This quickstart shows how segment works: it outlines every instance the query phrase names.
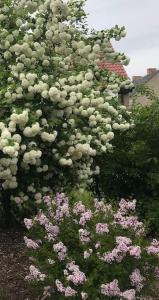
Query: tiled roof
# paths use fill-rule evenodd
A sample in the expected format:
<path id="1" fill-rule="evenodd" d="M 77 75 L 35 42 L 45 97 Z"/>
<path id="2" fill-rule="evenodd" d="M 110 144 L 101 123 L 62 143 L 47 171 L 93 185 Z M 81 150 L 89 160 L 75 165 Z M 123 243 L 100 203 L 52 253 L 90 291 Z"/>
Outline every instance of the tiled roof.
<path id="1" fill-rule="evenodd" d="M 128 76 L 122 64 L 118 63 L 111 63 L 104 61 L 103 60 L 100 64 L 101 68 L 105 69 L 109 71 L 117 74 L 124 77 L 128 78 Z"/>

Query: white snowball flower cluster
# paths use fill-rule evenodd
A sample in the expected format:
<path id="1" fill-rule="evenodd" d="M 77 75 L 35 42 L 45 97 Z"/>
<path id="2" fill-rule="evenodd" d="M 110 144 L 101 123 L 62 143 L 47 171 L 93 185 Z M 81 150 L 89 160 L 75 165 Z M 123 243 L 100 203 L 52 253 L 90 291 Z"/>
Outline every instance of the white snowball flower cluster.
<path id="1" fill-rule="evenodd" d="M 13 112 L 10 117 L 10 121 L 12 122 L 10 127 L 15 127 L 17 124 L 21 126 L 25 126 L 25 125 L 28 121 L 29 119 L 28 114 L 28 110 L 23 110 L 22 113 L 18 114 L 18 113 Z"/>
<path id="2" fill-rule="evenodd" d="M 28 126 L 27 128 L 26 126 L 23 132 L 24 136 L 29 137 L 33 137 L 37 135 L 40 131 L 41 130 L 40 126 L 38 122 L 37 122 L 30 127 Z"/>
<path id="3" fill-rule="evenodd" d="M 55 141 L 57 134 L 57 133 L 55 130 L 54 133 L 42 132 L 41 137 L 41 138 L 44 142 L 47 141 L 51 143 Z"/>
<path id="4" fill-rule="evenodd" d="M 63 166 L 71 166 L 72 164 L 72 160 L 70 159 L 61 158 L 59 161 L 60 165 Z"/>
<path id="5" fill-rule="evenodd" d="M 84 143 L 84 144 L 79 143 L 74 147 L 70 147 L 68 150 L 68 152 L 71 156 L 73 160 L 78 160 L 82 158 L 82 156 L 95 156 L 96 154 L 96 150 L 91 148 L 89 144 Z"/>
<path id="6" fill-rule="evenodd" d="M 0 177 L 3 189 L 17 189 L 17 197 L 15 191 L 11 198 L 20 205 L 28 201 L 27 193 L 34 192 L 36 200 L 40 202 L 42 192 L 39 186 L 49 188 L 67 184 L 67 179 L 70 175 L 75 178 L 76 183 L 86 182 L 91 183 L 93 175 L 99 173 L 98 167 L 92 168 L 94 157 L 98 154 L 112 149 L 111 143 L 116 130 L 128 130 L 131 125 L 128 112 L 119 105 L 119 92 L 121 88 L 131 88 L 132 84 L 129 80 L 110 73 L 100 67 L 101 54 L 108 60 L 127 64 L 129 59 L 123 54 L 114 52 L 110 46 L 110 38 L 118 40 L 125 36 L 125 29 L 117 26 L 110 30 L 104 30 L 100 32 L 93 31 L 88 34 L 83 29 L 83 21 L 86 16 L 83 8 L 84 0 L 70 0 L 66 1 L 56 0 L 33 1 L 29 0 L 18 0 L 12 6 L 12 1 L 7 5 L 0 0 L 0 67 L 2 75 L 0 85 L 1 120 L 0 125 Z"/>
<path id="7" fill-rule="evenodd" d="M 31 199 L 35 198 L 35 200 L 34 200 L 37 205 L 42 203 L 44 193 L 48 193 L 48 195 L 51 191 L 51 189 L 49 187 L 43 186 L 39 189 L 41 190 L 39 191 L 36 189 L 35 189 L 34 185 L 29 185 L 27 189 L 27 193 L 21 192 L 18 193 L 17 196 L 11 196 L 11 200 L 15 202 L 17 206 L 21 209 L 24 204 L 27 203 L 28 205 L 28 201 Z"/>
<path id="8" fill-rule="evenodd" d="M 9 189 L 13 189 L 17 188 L 18 184 L 17 183 L 16 176 L 15 176 L 17 172 L 17 165 L 18 159 L 14 157 L 15 158 L 1 158 L 0 161 L 0 179 L 3 180 L 2 186 L 4 190 Z"/>
<path id="9" fill-rule="evenodd" d="M 39 150 L 32 150 L 28 152 L 25 152 L 24 156 L 23 157 L 23 162 L 27 164 L 36 165 L 38 159 L 42 156 L 42 152 Z"/>

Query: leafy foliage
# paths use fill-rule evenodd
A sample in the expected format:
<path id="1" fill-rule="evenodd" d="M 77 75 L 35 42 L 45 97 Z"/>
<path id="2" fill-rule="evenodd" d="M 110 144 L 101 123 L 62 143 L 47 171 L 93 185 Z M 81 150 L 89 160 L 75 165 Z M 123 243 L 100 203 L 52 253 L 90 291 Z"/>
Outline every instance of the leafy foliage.
<path id="1" fill-rule="evenodd" d="M 134 120 L 135 126 L 128 132 L 123 135 L 119 133 L 115 138 L 113 145 L 115 150 L 97 159 L 101 169 L 101 173 L 99 177 L 99 183 L 103 194 L 116 199 L 119 197 L 134 197 L 139 200 L 138 202 L 138 206 L 141 217 L 145 219 L 148 222 L 151 234 L 159 235 L 159 222 L 158 224 L 159 216 L 159 150 L 159 106 L 158 102 L 154 102 L 150 107 L 136 107 L 132 112 L 132 117 Z"/>

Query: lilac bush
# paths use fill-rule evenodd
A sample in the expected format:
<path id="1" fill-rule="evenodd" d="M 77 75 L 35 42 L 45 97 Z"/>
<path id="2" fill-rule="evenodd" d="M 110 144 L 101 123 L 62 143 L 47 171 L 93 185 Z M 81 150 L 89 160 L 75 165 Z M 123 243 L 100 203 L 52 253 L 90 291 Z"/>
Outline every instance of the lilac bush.
<path id="1" fill-rule="evenodd" d="M 32 263 L 29 269 L 29 273 L 26 277 L 27 280 L 38 285 L 39 291 L 43 295 L 43 299 L 84 299 L 98 300 L 105 299 L 125 299 L 130 300 L 139 299 L 143 296 L 151 295 L 155 279 L 158 275 L 158 267 L 159 241 L 155 240 L 148 242 L 146 238 L 144 225 L 140 222 L 135 214 L 136 200 L 129 201 L 122 199 L 119 204 L 119 207 L 115 209 L 112 205 L 107 203 L 103 200 L 99 202 L 97 199 L 92 200 L 91 195 L 86 193 L 80 194 L 74 191 L 69 198 L 62 193 L 57 193 L 55 197 L 45 196 L 43 200 L 43 207 L 33 219 L 25 219 L 24 223 L 29 232 L 29 237 L 24 237 L 25 243 L 31 253 L 31 257 Z"/>

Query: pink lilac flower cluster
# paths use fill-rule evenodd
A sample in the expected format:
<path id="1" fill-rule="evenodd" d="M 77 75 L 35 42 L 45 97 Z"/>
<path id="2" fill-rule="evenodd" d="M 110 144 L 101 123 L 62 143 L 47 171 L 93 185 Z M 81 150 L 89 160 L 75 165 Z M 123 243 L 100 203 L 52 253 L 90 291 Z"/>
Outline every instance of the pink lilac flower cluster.
<path id="1" fill-rule="evenodd" d="M 133 286 L 135 287 L 137 291 L 139 291 L 143 288 L 145 279 L 141 274 L 139 269 L 135 269 L 130 276 L 130 280 L 132 285 Z"/>
<path id="2" fill-rule="evenodd" d="M 80 200 L 79 202 L 78 202 L 74 205 L 73 212 L 76 216 L 80 216 L 80 219 L 78 223 L 82 226 L 85 226 L 87 221 L 90 221 L 92 217 L 92 212 L 89 208 L 89 210 L 86 209 L 85 204 L 84 206 Z"/>
<path id="3" fill-rule="evenodd" d="M 92 216 L 92 214 L 91 210 L 87 210 L 87 211 L 81 214 L 81 219 L 80 217 L 79 223 L 81 226 L 85 226 L 86 222 L 91 220 Z"/>
<path id="4" fill-rule="evenodd" d="M 49 209 L 53 203 L 52 204 L 52 200 L 50 196 L 44 196 L 43 200 L 45 204 L 46 204 Z"/>
<path id="5" fill-rule="evenodd" d="M 101 243 L 98 241 L 95 245 L 95 249 L 101 248 Z"/>
<path id="6" fill-rule="evenodd" d="M 128 201 L 124 200 L 126 199 L 121 199 L 120 204 L 119 202 L 120 211 L 125 214 L 129 211 L 135 211 L 136 207 L 136 200 Z"/>
<path id="7" fill-rule="evenodd" d="M 133 289 L 129 289 L 131 290 L 127 290 L 121 294 L 122 298 L 128 300 L 136 300 L 136 291 Z"/>
<path id="8" fill-rule="evenodd" d="M 128 290 L 124 291 L 126 292 L 121 292 L 120 287 L 119 289 L 118 283 L 119 283 L 117 279 L 116 279 L 111 282 L 106 284 L 102 284 L 101 287 L 101 294 L 105 295 L 106 296 L 111 298 L 114 297 L 119 297 L 120 299 L 135 300 L 136 298 L 136 294 L 134 289 Z"/>
<path id="9" fill-rule="evenodd" d="M 149 247 L 146 248 L 146 250 L 148 254 L 152 254 L 153 256 L 153 254 L 158 255 L 159 253 L 159 240 L 158 242 L 155 238 L 151 243 Z"/>
<path id="10" fill-rule="evenodd" d="M 29 268 L 30 273 L 24 278 L 27 280 L 33 280 L 40 281 L 44 281 L 46 277 L 46 275 L 42 273 L 33 265 L 32 264 Z"/>
<path id="11" fill-rule="evenodd" d="M 55 282 L 56 288 L 57 286 L 57 291 L 64 295 L 66 297 L 73 297 L 77 295 L 77 291 L 69 286 L 68 286 L 65 288 L 63 284 L 62 284 L 60 280 L 57 279 Z M 81 292 L 81 294 L 80 295 L 82 300 L 86 300 L 88 298 L 88 294 L 85 292 Z"/>
<path id="12" fill-rule="evenodd" d="M 58 293 L 59 291 L 60 293 L 65 295 L 65 297 L 72 297 L 76 295 L 77 294 L 76 290 L 73 289 L 69 286 L 65 288 L 61 281 L 57 279 L 55 282 L 57 289 Z"/>
<path id="13" fill-rule="evenodd" d="M 47 207 L 47 209 L 49 217 L 54 218 L 55 213 L 52 211 L 52 205 L 55 204 L 55 200 L 53 199 L 49 196 L 44 196 L 43 199 L 44 203 Z"/>
<path id="14" fill-rule="evenodd" d="M 37 240 L 35 234 L 35 240 L 26 237 L 24 238 L 26 245 L 29 249 L 43 253 L 43 246 L 45 256 L 45 250 L 49 248 L 46 260 L 46 270 L 43 261 L 38 261 L 38 266 L 42 266 L 43 274 L 34 265 L 30 266 L 30 273 L 25 279 L 46 282 L 44 289 L 44 296 L 60 295 L 63 297 L 75 297 L 80 300 L 84 300 L 89 299 L 93 300 L 97 299 L 101 300 L 114 297 L 121 299 L 133 300 L 140 296 L 147 283 L 147 275 L 150 270 L 157 270 L 157 264 L 155 261 L 154 269 L 149 264 L 149 260 L 153 257 L 158 258 L 159 250 L 159 241 L 153 240 L 150 246 L 142 246 L 141 239 L 144 239 L 144 226 L 134 214 L 136 204 L 136 200 L 130 201 L 122 199 L 119 205 L 119 209 L 114 211 L 111 205 L 106 204 L 103 200 L 99 202 L 95 200 L 90 203 L 84 203 L 81 201 L 71 201 L 62 193 L 58 193 L 53 199 L 49 196 L 44 197 L 45 211 L 39 211 L 33 219 L 25 219 L 24 222 L 27 229 L 33 231 L 34 227 L 42 229 L 43 237 L 41 241 Z M 123 267 L 123 274 L 127 274 L 126 277 L 127 284 L 121 289 L 120 277 L 121 277 Z M 96 287 L 94 285 L 91 276 L 96 274 L 95 283 L 97 279 Z M 113 275 L 113 267 L 117 271 L 119 266 L 119 274 Z M 96 294 L 91 292 L 93 287 L 98 289 Z M 127 269 L 127 263 L 131 260 L 130 267 L 131 270 Z M 35 254 L 34 264 L 37 256 Z M 129 284 L 130 289 L 126 289 Z M 57 273 L 53 272 L 58 269 Z M 143 277 L 144 270 L 146 270 Z"/>
<path id="15" fill-rule="evenodd" d="M 98 199 L 94 199 L 94 203 L 95 211 L 96 213 L 101 212 L 106 214 L 112 211 L 112 206 L 110 204 L 106 204 L 105 201 L 98 201 Z"/>
<path id="16" fill-rule="evenodd" d="M 116 246 L 112 251 L 104 252 L 101 257 L 99 254 L 99 258 L 105 262 L 109 263 L 118 262 L 116 263 L 121 263 L 124 258 L 127 254 L 134 257 L 134 258 L 139 259 L 141 255 L 141 250 L 140 246 L 132 246 L 132 240 L 129 238 L 123 237 L 119 236 L 121 237 L 116 237 Z"/>
<path id="17" fill-rule="evenodd" d="M 24 221 L 25 227 L 29 230 L 33 227 L 33 223 L 32 219 L 29 219 L 25 218 Z"/>
<path id="18" fill-rule="evenodd" d="M 101 293 L 106 296 L 112 297 L 117 296 L 121 296 L 121 292 L 118 286 L 118 280 L 114 279 L 116 280 L 114 280 L 111 282 L 106 284 L 102 284 L 101 287 Z"/>
<path id="19" fill-rule="evenodd" d="M 86 229 L 82 229 L 84 228 L 80 229 L 79 230 L 79 237 L 81 242 L 86 243 L 90 242 L 90 232 Z"/>
<path id="20" fill-rule="evenodd" d="M 109 233 L 108 224 L 104 223 L 99 223 L 97 224 L 96 225 L 96 233 L 99 234 L 103 235 L 105 233 Z"/>
<path id="21" fill-rule="evenodd" d="M 60 241 L 61 242 L 57 242 L 59 243 L 53 245 L 53 248 L 54 250 L 57 254 L 60 261 L 64 260 L 67 254 L 67 249 L 65 245 Z"/>
<path id="22" fill-rule="evenodd" d="M 52 225 L 52 223 L 48 223 L 50 224 L 46 224 L 45 227 L 47 234 L 48 240 L 53 241 L 55 241 L 59 233 L 59 227 L 56 225 Z"/>
<path id="23" fill-rule="evenodd" d="M 39 244 L 31 239 L 28 239 L 25 235 L 24 239 L 25 243 L 27 247 L 27 248 L 34 249 L 35 250 L 39 248 Z"/>
<path id="24" fill-rule="evenodd" d="M 136 246 L 130 246 L 129 248 L 129 252 L 130 256 L 134 256 L 133 257 L 138 259 L 141 258 L 141 248 L 142 247 L 138 246 L 134 245 Z"/>
<path id="25" fill-rule="evenodd" d="M 54 225 L 50 222 L 48 217 L 42 212 L 40 211 L 34 219 L 34 222 L 38 221 L 41 226 L 45 226 L 44 227 L 46 231 L 48 240 L 56 241 L 55 240 L 55 239 L 57 236 L 59 232 L 59 228 L 58 225 Z M 53 215 L 52 216 L 53 218 Z"/>
<path id="26" fill-rule="evenodd" d="M 69 205 L 68 198 L 62 193 L 57 193 L 55 198 L 56 210 L 55 218 L 58 222 L 59 221 L 69 216 Z"/>
<path id="27" fill-rule="evenodd" d="M 34 220 L 39 222 L 39 224 L 45 226 L 49 224 L 49 220 L 45 214 L 43 212 L 39 211 L 39 212 L 35 218 L 34 219 Z"/>
<path id="28" fill-rule="evenodd" d="M 138 235 L 143 234 L 145 230 L 144 227 L 143 223 L 138 221 L 138 218 L 135 216 L 127 216 L 127 211 L 119 209 L 117 213 L 114 216 L 114 223 L 115 225 L 119 225 L 124 229 L 130 229 L 134 231 Z"/>
<path id="29" fill-rule="evenodd" d="M 77 286 L 84 283 L 86 281 L 86 277 L 84 273 L 80 271 L 79 266 L 75 264 L 75 262 L 73 261 L 71 262 L 66 265 L 66 270 L 65 268 L 64 272 L 66 276 L 67 281 L 71 281 L 73 284 Z"/>
<path id="30" fill-rule="evenodd" d="M 87 249 L 89 250 L 85 250 L 84 253 L 84 259 L 86 259 L 90 257 L 93 252 L 93 250 L 91 249 Z"/>
<path id="31" fill-rule="evenodd" d="M 75 204 L 73 209 L 73 213 L 76 215 L 82 215 L 80 214 L 85 213 L 86 209 L 85 205 L 80 201 L 76 203 Z"/>

